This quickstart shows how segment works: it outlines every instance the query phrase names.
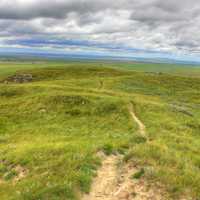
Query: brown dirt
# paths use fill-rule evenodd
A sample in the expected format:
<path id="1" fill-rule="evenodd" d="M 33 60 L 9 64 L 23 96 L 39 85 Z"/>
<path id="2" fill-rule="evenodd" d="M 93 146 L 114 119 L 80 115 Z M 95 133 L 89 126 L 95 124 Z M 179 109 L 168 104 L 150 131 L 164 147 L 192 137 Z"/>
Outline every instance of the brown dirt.
<path id="1" fill-rule="evenodd" d="M 14 184 L 18 182 L 22 179 L 26 177 L 28 173 L 28 170 L 20 165 L 18 165 L 12 168 L 10 168 L 10 170 L 12 169 L 18 174 L 11 179 L 11 180 L 13 184 Z M 6 183 L 7 181 L 2 178 L 0 178 L 0 184 Z"/>
<path id="2" fill-rule="evenodd" d="M 102 167 L 97 171 L 97 175 L 93 182 L 90 193 L 83 195 L 82 200 L 165 200 L 169 200 L 166 193 L 164 188 L 159 184 L 154 183 L 154 184 L 149 183 L 146 179 L 142 176 L 137 179 L 132 176 L 141 171 L 141 168 L 137 166 L 132 163 L 126 163 L 122 162 L 122 157 L 118 155 L 114 155 L 108 156 L 102 155 L 102 151 L 101 153 L 97 155 L 103 158 Z M 137 123 L 140 134 L 144 137 L 148 139 L 146 132 L 146 127 L 142 122 L 136 115 L 133 109 L 133 105 L 131 103 L 129 107 L 129 112 L 133 120 Z"/>
<path id="3" fill-rule="evenodd" d="M 117 169 L 116 165 L 118 160 L 117 156 L 112 156 L 114 155 L 106 157 L 102 164 L 102 166 L 98 171 L 97 177 L 94 180 L 90 194 L 83 197 L 83 200 L 106 200 L 104 199 L 109 200 L 113 199 L 113 195 L 117 186 Z"/>
<path id="4" fill-rule="evenodd" d="M 105 158 L 102 164 L 102 167 L 98 170 L 96 179 L 94 179 L 90 193 L 83 196 L 82 200 L 164 200 L 164 194 L 161 189 L 150 186 L 143 178 L 137 179 L 132 178 L 133 174 L 139 171 L 139 168 L 130 164 L 122 165 L 122 160 L 121 156 L 112 155 Z"/>
<path id="5" fill-rule="evenodd" d="M 132 118 L 137 124 L 139 129 L 140 134 L 144 137 L 147 137 L 146 130 L 146 128 L 142 121 L 137 117 L 133 109 L 133 105 L 131 103 L 129 106 L 129 111 Z"/>
<path id="6" fill-rule="evenodd" d="M 17 175 L 18 176 L 14 177 L 13 181 L 14 183 L 19 181 L 27 176 L 28 172 L 29 171 L 20 165 L 17 165 L 15 168 L 16 173 L 17 171 Z"/>

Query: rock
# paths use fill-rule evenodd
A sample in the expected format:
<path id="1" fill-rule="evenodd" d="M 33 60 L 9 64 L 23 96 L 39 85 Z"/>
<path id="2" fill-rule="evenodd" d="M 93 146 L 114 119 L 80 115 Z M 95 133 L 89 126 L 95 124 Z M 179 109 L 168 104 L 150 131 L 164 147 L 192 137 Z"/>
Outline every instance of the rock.
<path id="1" fill-rule="evenodd" d="M 42 109 L 38 111 L 41 113 L 46 113 L 48 111 L 46 109 Z"/>
<path id="2" fill-rule="evenodd" d="M 4 79 L 4 83 L 8 84 L 9 82 L 20 83 L 24 83 L 31 82 L 33 80 L 33 76 L 30 74 L 16 74 L 16 75 L 8 77 L 5 81 Z"/>

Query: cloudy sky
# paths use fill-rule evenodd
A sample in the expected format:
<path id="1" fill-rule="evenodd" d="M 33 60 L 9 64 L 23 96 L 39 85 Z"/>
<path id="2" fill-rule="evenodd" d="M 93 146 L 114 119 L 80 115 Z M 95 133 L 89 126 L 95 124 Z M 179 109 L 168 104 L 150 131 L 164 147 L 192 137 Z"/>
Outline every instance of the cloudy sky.
<path id="1" fill-rule="evenodd" d="M 144 56 L 148 57 L 157 56 L 171 57 L 194 58 L 198 59 L 200 56 L 200 0 L 0 0 L 0 51 L 16 50 L 39 51 L 76 53 L 108 55 L 133 56 Z"/>

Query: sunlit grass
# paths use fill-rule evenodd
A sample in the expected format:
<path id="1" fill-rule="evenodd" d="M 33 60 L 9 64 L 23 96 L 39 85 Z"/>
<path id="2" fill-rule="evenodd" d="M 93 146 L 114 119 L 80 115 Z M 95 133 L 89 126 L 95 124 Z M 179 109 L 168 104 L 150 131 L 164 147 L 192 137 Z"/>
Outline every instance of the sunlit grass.
<path id="1" fill-rule="evenodd" d="M 145 69 L 149 71 L 154 66 L 143 65 L 142 70 L 138 70 L 138 65 L 132 68 L 141 72 L 127 71 L 129 64 L 125 64 L 124 69 L 122 64 L 90 63 L 77 63 L 45 62 L 43 63 L 27 63 L 19 64 L 0 63 L 0 80 L 5 80 L 7 76 L 18 73 L 29 73 L 33 75 L 33 82 L 21 84 L 8 83 L 10 84 L 0 83 L 0 200 L 17 199 L 35 200 L 40 199 L 63 199 L 75 200 L 79 199 L 80 191 L 85 192 L 89 191 L 92 178 L 95 174 L 97 168 L 100 164 L 100 160 L 96 156 L 98 151 L 102 150 L 108 154 L 118 151 L 125 154 L 125 160 L 131 160 L 143 166 L 146 177 L 153 181 L 158 181 L 165 185 L 173 199 L 184 193 L 189 193 L 194 199 L 200 195 L 200 152 L 199 148 L 200 142 L 200 78 L 191 76 L 190 69 L 183 68 L 182 72 L 184 76 L 177 74 L 177 69 L 181 71 L 180 67 L 176 67 L 173 74 L 144 73 Z M 137 115 L 146 126 L 149 142 L 142 139 L 137 130 L 137 126 L 132 120 L 128 112 L 128 105 L 131 100 Z M 18 164 L 28 172 L 20 181 L 14 181 L 18 175 L 15 168 Z M 155 70 L 166 71 L 156 66 Z"/>

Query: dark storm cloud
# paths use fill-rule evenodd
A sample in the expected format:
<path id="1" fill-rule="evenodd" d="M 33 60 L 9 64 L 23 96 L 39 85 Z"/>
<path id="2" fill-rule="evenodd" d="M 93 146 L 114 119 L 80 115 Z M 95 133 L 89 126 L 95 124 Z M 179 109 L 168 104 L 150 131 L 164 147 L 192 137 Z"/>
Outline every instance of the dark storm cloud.
<path id="1" fill-rule="evenodd" d="M 171 22 L 186 21 L 192 19 L 195 13 L 196 17 L 200 15 L 199 14 L 195 9 L 200 8 L 200 3 L 197 2 L 199 1 L 193 0 L 184 0 L 186 1 L 178 0 L 171 0 L 165 1 L 159 0 L 155 0 L 150 3 L 142 4 L 138 5 L 137 9 L 133 9 L 131 17 L 132 20 L 135 20 L 143 22 L 148 22 L 146 23 L 152 22 L 156 23 L 157 22 L 167 22 L 165 23 Z"/>
<path id="2" fill-rule="evenodd" d="M 131 49 L 140 47 L 149 50 L 155 50 L 172 52 L 176 53 L 181 52 L 189 54 L 199 52 L 200 36 L 199 37 L 200 27 L 200 0 L 120 0 L 31 0 L 0 0 L 0 45 L 13 45 L 8 42 L 12 39 L 14 45 L 18 45 L 29 46 L 25 43 L 20 43 L 20 41 L 30 39 L 39 38 L 51 41 L 61 41 L 65 40 L 90 41 L 92 45 L 88 46 L 84 43 L 76 46 L 91 48 L 94 43 L 94 47 L 98 48 L 98 43 L 109 44 L 103 48 L 110 48 L 110 44 L 122 46 L 124 49 L 129 48 Z M 51 45 L 50 41 L 42 45 Z M 38 46 L 42 46 L 41 42 Z"/>
<path id="3" fill-rule="evenodd" d="M 72 12 L 83 13 L 97 12 L 100 11 L 107 9 L 118 9 L 123 5 L 122 2 L 126 2 L 125 0 L 119 1 L 121 0 L 111 1 L 103 0 L 99 1 L 91 0 L 56 0 L 58 1 L 52 0 L 26 0 L 28 1 L 22 0 L 15 0 L 11 1 L 7 0 L 1 0 L 0 3 L 0 18 L 3 19 L 30 19 L 43 17 L 46 18 L 65 18 L 67 14 Z"/>
<path id="4" fill-rule="evenodd" d="M 17 19 L 15 20 L 21 19 L 25 19 L 25 20 L 42 17 L 57 18 L 63 18 L 66 16 L 67 10 L 71 10 L 74 9 L 72 4 L 67 4 L 63 2 L 59 2 L 59 4 L 49 2 L 45 0 L 46 1 L 26 1 L 20 1 L 14 0 L 16 1 L 4 1 L 0 3 L 0 18 L 3 19 Z"/>

